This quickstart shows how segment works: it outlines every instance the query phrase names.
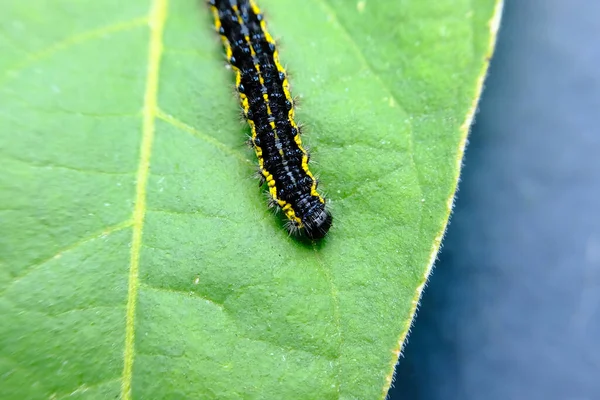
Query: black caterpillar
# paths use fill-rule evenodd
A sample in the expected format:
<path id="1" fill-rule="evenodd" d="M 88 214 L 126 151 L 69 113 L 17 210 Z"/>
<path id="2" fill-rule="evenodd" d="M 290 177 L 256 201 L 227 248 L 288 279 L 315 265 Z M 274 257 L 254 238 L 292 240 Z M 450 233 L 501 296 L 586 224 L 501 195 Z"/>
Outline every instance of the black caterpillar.
<path id="1" fill-rule="evenodd" d="M 270 198 L 270 205 L 280 207 L 289 220 L 287 226 L 290 233 L 301 232 L 311 239 L 320 239 L 326 235 L 332 224 L 332 216 L 326 208 L 325 200 L 317 191 L 317 181 L 308 168 L 309 156 L 306 150 L 302 146 L 299 127 L 294 120 L 294 108 L 286 73 L 279 61 L 276 43 L 266 29 L 264 18 L 254 0 L 209 0 L 208 4 L 211 8 L 214 16 L 216 29 L 221 37 L 229 62 L 236 75 L 236 85 L 244 115 L 250 126 L 252 134 L 250 142 L 256 153 L 259 164 L 259 172 L 263 182 L 267 182 Z"/>

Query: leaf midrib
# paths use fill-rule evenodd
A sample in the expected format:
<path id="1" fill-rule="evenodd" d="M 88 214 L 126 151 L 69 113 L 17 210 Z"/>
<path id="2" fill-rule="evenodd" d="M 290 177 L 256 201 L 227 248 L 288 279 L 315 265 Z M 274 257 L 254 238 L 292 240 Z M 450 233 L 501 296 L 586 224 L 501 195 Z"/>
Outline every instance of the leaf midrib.
<path id="1" fill-rule="evenodd" d="M 121 398 L 125 400 L 131 399 L 131 392 L 133 365 L 135 354 L 135 314 L 139 281 L 139 266 L 144 220 L 146 212 L 146 195 L 152 148 L 158 107 L 157 103 L 160 66 L 163 50 L 163 32 L 167 16 L 168 0 L 153 0 L 150 11 L 149 22 L 150 34 L 147 73 L 143 109 L 142 139 L 140 146 L 140 153 L 137 173 L 135 203 L 133 214 L 133 222 L 128 284 L 128 292 L 126 313 L 124 360 L 121 388 Z"/>

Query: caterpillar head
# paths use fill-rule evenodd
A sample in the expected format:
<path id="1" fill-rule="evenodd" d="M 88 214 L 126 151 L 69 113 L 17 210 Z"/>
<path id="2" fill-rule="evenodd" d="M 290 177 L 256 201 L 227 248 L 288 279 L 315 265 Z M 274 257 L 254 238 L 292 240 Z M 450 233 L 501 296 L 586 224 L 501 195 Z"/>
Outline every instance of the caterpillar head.
<path id="1" fill-rule="evenodd" d="M 322 204 L 322 207 L 318 207 L 314 209 L 308 214 L 303 218 L 304 231 L 307 237 L 313 240 L 321 239 L 326 235 L 332 224 L 332 216 L 330 212 L 326 209 L 324 204 Z"/>

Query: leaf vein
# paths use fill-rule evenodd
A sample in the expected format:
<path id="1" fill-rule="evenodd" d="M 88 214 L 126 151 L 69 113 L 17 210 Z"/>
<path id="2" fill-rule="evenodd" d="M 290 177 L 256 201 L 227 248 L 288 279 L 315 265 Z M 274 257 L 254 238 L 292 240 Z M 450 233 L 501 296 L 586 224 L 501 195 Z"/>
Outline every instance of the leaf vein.
<path id="1" fill-rule="evenodd" d="M 327 0 L 317 0 L 321 5 L 323 9 L 344 35 L 347 41 L 351 44 L 361 63 L 365 67 L 372 73 L 380 87 L 385 91 L 392 100 L 400 107 L 402 103 L 383 81 L 380 75 L 375 69 L 349 32 L 345 25 L 339 19 Z M 424 192 L 416 163 L 414 159 L 414 131 L 410 122 L 409 130 L 408 141 L 409 149 L 408 153 L 410 156 L 411 163 L 415 173 L 417 185 L 420 191 L 420 195 L 422 198 Z M 422 216 L 422 205 L 419 208 L 419 220 Z"/>
<path id="2" fill-rule="evenodd" d="M 154 291 L 169 293 L 180 295 L 184 295 L 190 297 L 194 297 L 213 305 L 218 308 L 225 312 L 227 311 L 224 306 L 224 305 L 217 302 L 204 296 L 196 291 L 192 290 L 186 290 L 163 287 L 154 286 L 146 283 L 140 283 L 139 287 L 143 289 Z"/>
<path id="3" fill-rule="evenodd" d="M 47 169 L 58 169 L 76 172 L 86 174 L 104 175 L 117 176 L 126 176 L 131 175 L 135 172 L 129 171 L 106 171 L 93 169 L 81 168 L 76 167 L 62 164 L 58 164 L 53 162 L 38 162 L 34 160 L 28 160 L 17 157 L 0 152 L 0 155 L 7 160 L 13 161 L 19 163 L 20 163 L 32 168 Z"/>
<path id="4" fill-rule="evenodd" d="M 92 385 L 83 384 L 78 387 L 69 393 L 67 394 L 60 395 L 57 397 L 54 395 L 50 397 L 50 400 L 59 400 L 66 399 L 79 394 L 83 394 L 89 390 L 97 388 L 101 386 L 111 384 L 120 381 L 120 378 L 111 379 L 91 384 Z"/>
<path id="5" fill-rule="evenodd" d="M 81 239 L 61 249 L 55 254 L 27 267 L 18 275 L 14 276 L 8 285 L 0 291 L 0 296 L 10 289 L 13 285 L 17 283 L 51 260 L 61 257 L 65 253 L 73 251 L 85 244 L 92 241 L 130 227 L 132 224 L 132 220 L 128 220 L 105 228 Z"/>
<path id="6" fill-rule="evenodd" d="M 128 292 L 126 312 L 124 360 L 121 388 L 121 399 L 130 400 L 132 393 L 131 387 L 132 383 L 133 364 L 135 355 L 134 347 L 135 335 L 135 314 L 137 299 L 139 266 L 143 227 L 146 210 L 146 195 L 152 147 L 155 131 L 155 123 L 157 112 L 157 105 L 159 74 L 163 47 L 163 31 L 167 16 L 168 0 L 153 0 L 149 19 L 150 37 L 148 48 L 148 59 L 146 83 L 143 108 L 142 139 L 140 145 L 140 152 L 137 175 L 135 201 L 135 205 L 133 213 L 133 223 L 128 282 Z"/>
<path id="7" fill-rule="evenodd" d="M 30 54 L 22 60 L 16 63 L 11 67 L 4 71 L 4 79 L 0 80 L 0 84 L 5 83 L 19 74 L 23 70 L 46 58 L 47 58 L 60 51 L 63 51 L 69 48 L 82 43 L 99 38 L 107 34 L 125 31 L 142 26 L 148 22 L 148 16 L 143 16 L 93 29 L 75 34 L 52 44 L 46 48 Z"/>
<path id="8" fill-rule="evenodd" d="M 324 265 L 316 245 L 312 245 L 315 252 L 315 257 L 319 266 L 323 273 L 330 287 L 330 293 L 333 303 L 334 322 L 337 330 L 339 343 L 338 348 L 338 352 L 336 360 L 330 360 L 336 363 L 336 374 L 337 381 L 336 390 L 338 400 L 341 396 L 340 392 L 341 390 L 341 379 L 343 375 L 341 369 L 340 356 L 341 358 L 341 349 L 343 344 L 342 335 L 342 331 L 340 317 L 339 293 L 330 270 Z"/>
<path id="9" fill-rule="evenodd" d="M 252 162 L 241 153 L 233 150 L 222 142 L 208 135 L 194 127 L 189 125 L 173 116 L 160 109 L 157 109 L 157 118 L 183 131 L 193 135 L 216 147 L 220 150 L 228 155 L 232 156 L 247 164 L 252 164 Z"/>

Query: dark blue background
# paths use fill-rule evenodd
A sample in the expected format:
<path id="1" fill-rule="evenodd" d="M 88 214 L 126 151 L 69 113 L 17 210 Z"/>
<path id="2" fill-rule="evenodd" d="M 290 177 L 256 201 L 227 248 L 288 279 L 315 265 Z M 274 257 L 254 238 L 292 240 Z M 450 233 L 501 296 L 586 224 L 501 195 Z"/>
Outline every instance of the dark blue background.
<path id="1" fill-rule="evenodd" d="M 600 0 L 507 0 L 497 47 L 467 152 L 456 206 L 439 260 L 424 295 L 416 322 L 398 369 L 395 387 L 390 393 L 391 399 L 426 400 L 494 400 L 499 399 L 600 400 Z"/>

